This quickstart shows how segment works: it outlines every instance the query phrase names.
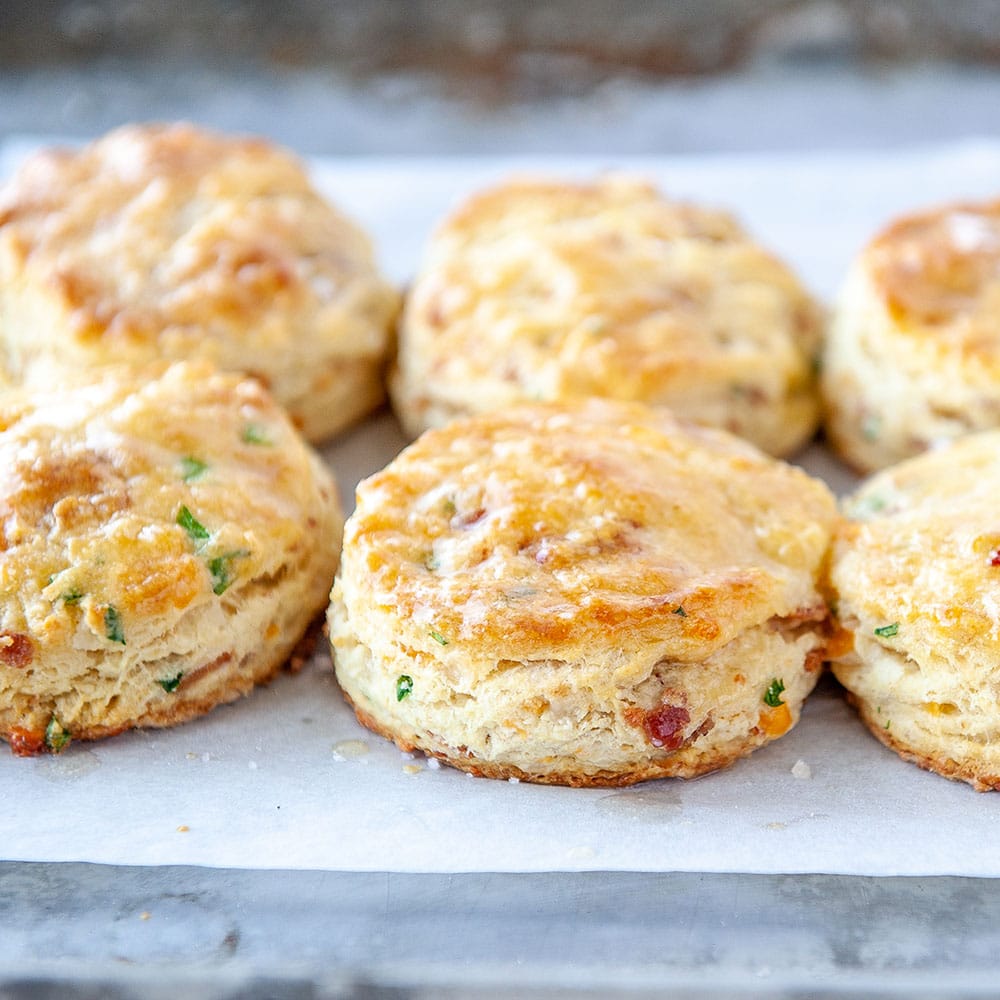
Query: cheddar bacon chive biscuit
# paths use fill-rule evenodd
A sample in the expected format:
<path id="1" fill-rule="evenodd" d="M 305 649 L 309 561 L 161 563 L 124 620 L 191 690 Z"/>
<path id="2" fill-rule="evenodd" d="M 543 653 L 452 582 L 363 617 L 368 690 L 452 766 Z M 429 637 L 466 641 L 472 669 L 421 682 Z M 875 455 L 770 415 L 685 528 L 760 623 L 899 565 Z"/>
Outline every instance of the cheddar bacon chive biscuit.
<path id="1" fill-rule="evenodd" d="M 106 370 L 99 381 L 50 393 L 13 390 L 0 394 L 0 733 L 20 755 L 62 750 L 71 739 L 98 739 L 136 726 L 171 726 L 245 694 L 279 670 L 328 599 L 343 523 L 331 476 L 295 432 L 285 414 L 255 380 L 213 373 L 202 366 L 176 365 L 159 375 Z"/>
<path id="2" fill-rule="evenodd" d="M 691 777 L 724 766 L 790 729 L 819 674 L 828 612 L 815 584 L 837 514 L 825 485 L 722 432 L 684 425 L 665 412 L 634 404 L 594 400 L 567 407 L 536 405 L 470 418 L 425 434 L 384 470 L 360 484 L 328 617 L 338 679 L 362 723 L 408 749 L 419 749 L 476 775 L 572 785 L 621 785 L 664 776 Z"/>
<path id="3" fill-rule="evenodd" d="M 264 381 L 310 440 L 326 437 L 374 407 L 382 397 L 382 367 L 398 295 L 377 273 L 366 236 L 315 192 L 297 159 L 262 140 L 227 137 L 184 125 L 122 127 L 79 151 L 52 150 L 32 157 L 0 192 L 0 364 L 13 380 L 44 384 L 56 373 L 113 364 L 205 358 L 221 369 L 253 373 Z"/>
<path id="4" fill-rule="evenodd" d="M 789 269 L 756 245 L 729 215 L 665 200 L 649 183 L 614 177 L 588 184 L 514 180 L 477 195 L 456 211 L 433 236 L 404 312 L 397 365 L 389 387 L 402 422 L 412 435 L 456 416 L 503 408 L 522 401 L 567 401 L 595 395 L 661 405 L 699 423 L 727 428 L 774 454 L 790 453 L 810 438 L 818 421 L 818 395 L 813 370 L 820 337 L 820 312 Z"/>
<path id="5" fill-rule="evenodd" d="M 1000 514 L 996 500 L 1000 489 L 1000 430 L 973 435 L 882 472 L 861 488 L 845 507 L 851 521 L 839 532 L 833 551 L 831 575 L 841 623 L 854 633 L 854 651 L 835 662 L 832 668 L 874 736 L 908 760 L 950 778 L 965 780 L 979 790 L 1000 788 Z"/>
<path id="6" fill-rule="evenodd" d="M 860 470 L 873 471 L 915 455 L 939 442 L 1000 425 L 1000 201 L 981 204 L 959 204 L 905 217 L 889 226 L 866 247 L 850 271 L 833 322 L 822 366 L 828 437 L 843 457 Z"/>

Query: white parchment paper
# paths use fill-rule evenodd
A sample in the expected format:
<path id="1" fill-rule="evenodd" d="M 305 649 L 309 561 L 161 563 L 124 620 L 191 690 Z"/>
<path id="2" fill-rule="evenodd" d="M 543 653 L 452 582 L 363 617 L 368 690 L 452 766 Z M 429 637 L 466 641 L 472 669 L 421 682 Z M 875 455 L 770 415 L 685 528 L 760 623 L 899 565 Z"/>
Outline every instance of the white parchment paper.
<path id="1" fill-rule="evenodd" d="M 787 873 L 1000 875 L 1000 854 L 993 837 L 1000 819 L 1000 794 L 979 794 L 904 763 L 871 739 L 828 681 L 819 688 L 795 731 L 726 771 L 691 782 L 663 780 L 624 790 L 572 790 L 476 779 L 408 757 L 360 727 L 341 700 L 324 647 L 300 676 L 285 676 L 241 702 L 174 730 L 131 733 L 99 744 L 73 745 L 61 756 L 18 760 L 0 748 L 0 857 L 13 860 L 91 861 L 122 864 L 195 864 L 230 867 L 456 872 L 465 871 L 623 870 Z M 512 171 L 577 176 L 616 166 L 655 177 L 668 192 L 734 208 L 761 239 L 795 266 L 819 295 L 831 298 L 850 258 L 877 226 L 900 211 L 950 198 L 1000 195 L 1000 146 L 976 144 L 889 154 L 830 154 L 683 159 L 560 161 L 353 160 L 315 162 L 316 178 L 330 195 L 373 233 L 388 271 L 401 282 L 411 276 L 421 244 L 436 219 L 461 195 Z M 324 450 L 337 471 L 348 506 L 357 479 L 385 464 L 404 444 L 393 419 L 385 412 Z M 831 457 L 814 448 L 802 462 L 843 490 L 852 480 Z M 28 143 L 0 149 L 0 168 L 9 169 Z"/>

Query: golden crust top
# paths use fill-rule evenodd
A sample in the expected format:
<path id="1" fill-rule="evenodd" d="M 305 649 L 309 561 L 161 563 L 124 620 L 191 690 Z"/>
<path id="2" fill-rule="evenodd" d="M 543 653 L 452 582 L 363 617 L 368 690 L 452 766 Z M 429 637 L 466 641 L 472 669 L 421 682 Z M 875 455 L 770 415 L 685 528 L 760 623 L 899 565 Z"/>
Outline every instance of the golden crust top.
<path id="1" fill-rule="evenodd" d="M 1000 518 L 997 511 L 999 432 L 991 431 L 965 437 L 947 447 L 906 461 L 873 477 L 846 504 L 847 521 L 837 535 L 830 572 L 839 597 L 842 618 L 851 619 L 867 638 L 876 635 L 891 649 L 903 649 L 920 661 L 942 663 L 949 660 L 995 664 L 1000 628 Z"/>
<path id="2" fill-rule="evenodd" d="M 816 600 L 815 580 L 836 516 L 834 501 L 824 485 L 723 433 L 695 428 L 647 407 L 596 400 L 567 407 L 537 405 L 472 418 L 426 434 L 381 472 L 361 483 L 345 539 L 344 572 L 371 588 L 370 606 L 396 622 L 401 646 L 443 655 L 468 640 L 514 661 L 550 657 L 568 661 L 587 659 L 582 650 L 617 646 L 624 652 L 667 640 L 664 655 L 679 661 L 699 661 L 746 629 L 799 611 Z"/>
<path id="3" fill-rule="evenodd" d="M 63 388 L 57 393 L 10 392 L 0 395 L 0 631 L 61 649 L 141 648 L 172 629 L 188 610 L 220 599 L 237 600 L 245 583 L 279 573 L 295 552 L 306 551 L 317 531 L 339 533 L 339 513 L 333 483 L 295 433 L 285 414 L 255 380 L 216 374 L 203 365 L 176 365 L 161 373 L 112 371 L 94 385 Z"/>
<path id="4" fill-rule="evenodd" d="M 1000 356 L 1000 201 L 977 203 L 959 203 L 904 217 L 890 225 L 871 242 L 864 252 L 864 261 L 876 294 L 880 295 L 900 334 L 930 339 L 932 343 L 996 365 Z"/>
<path id="5" fill-rule="evenodd" d="M 432 250 L 446 242 L 468 245 L 483 241 L 491 242 L 503 236 L 560 223 L 581 223 L 597 214 L 615 216 L 622 225 L 622 240 L 633 234 L 667 241 L 689 237 L 720 242 L 745 239 L 742 229 L 729 214 L 679 202 L 664 202 L 654 185 L 641 179 L 613 175 L 599 181 L 572 183 L 547 179 L 516 178 L 473 195 L 455 210 L 435 233 Z"/>
<path id="6" fill-rule="evenodd" d="M 759 356 L 767 356 L 770 367 L 791 367 L 802 382 L 808 381 L 809 356 L 818 338 L 818 310 L 789 270 L 754 243 L 728 214 L 664 200 L 650 184 L 617 178 L 577 185 L 525 181 L 510 183 L 475 197 L 440 228 L 428 248 L 425 264 L 406 311 L 406 324 L 433 354 L 433 369 L 439 375 L 451 366 L 468 367 L 473 375 L 503 359 L 510 370 L 498 374 L 530 391 L 534 380 L 554 379 L 565 396 L 604 395 L 649 401 L 673 381 L 688 384 L 708 376 L 739 378 L 741 372 L 752 379 Z M 503 353 L 483 350 L 491 338 L 503 343 Z"/>
<path id="7" fill-rule="evenodd" d="M 768 448 L 787 451 L 812 431 L 815 413 L 812 358 L 819 344 L 820 311 L 791 272 L 779 261 L 755 244 L 730 215 L 664 199 L 651 184 L 619 176 L 587 184 L 532 180 L 511 181 L 479 194 L 460 207 L 434 234 L 407 303 L 401 327 L 399 377 L 394 387 L 400 407 L 468 413 L 534 399 L 557 401 L 599 396 L 667 405 L 710 425 L 728 426 L 751 397 L 755 407 L 774 411 L 790 405 L 786 423 L 801 426 L 787 439 L 753 425 L 756 418 L 744 416 L 735 429 Z M 441 421 L 405 411 L 402 416 L 415 427 Z M 706 398 L 716 400 L 708 417 Z"/>
<path id="8" fill-rule="evenodd" d="M 186 124 L 123 127 L 78 151 L 54 150 L 35 155 L 0 191 L 0 270 L 10 295 L 30 289 L 39 305 L 24 308 L 37 319 L 39 308 L 55 308 L 60 316 L 58 335 L 48 352 L 55 359 L 72 346 L 92 363 L 142 362 L 160 356 L 176 360 L 205 356 L 224 368 L 253 371 L 266 377 L 282 366 L 285 348 L 321 364 L 328 355 L 365 356 L 382 354 L 396 301 L 395 292 L 377 276 L 368 240 L 360 230 L 318 195 L 297 159 L 265 141 L 220 136 Z M 35 328 L 3 332 L 13 373 L 44 351 L 44 335 Z"/>

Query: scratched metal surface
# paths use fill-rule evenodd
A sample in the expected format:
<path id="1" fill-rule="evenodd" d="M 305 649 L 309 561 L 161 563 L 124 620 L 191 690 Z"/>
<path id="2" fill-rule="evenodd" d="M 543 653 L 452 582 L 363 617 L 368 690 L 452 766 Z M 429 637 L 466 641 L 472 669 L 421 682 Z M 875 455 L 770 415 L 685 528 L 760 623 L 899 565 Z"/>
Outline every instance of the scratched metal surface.
<path id="1" fill-rule="evenodd" d="M 1000 924 L 1000 891 L 988 880 L 617 874 L 441 876 L 294 872 L 207 871 L 193 868 L 119 869 L 102 866 L 0 864 L 0 969 L 0 997 L 83 997 L 216 998 L 514 998 L 587 996 L 612 997 L 910 997 L 995 996 L 1000 970 L 995 928 Z"/>

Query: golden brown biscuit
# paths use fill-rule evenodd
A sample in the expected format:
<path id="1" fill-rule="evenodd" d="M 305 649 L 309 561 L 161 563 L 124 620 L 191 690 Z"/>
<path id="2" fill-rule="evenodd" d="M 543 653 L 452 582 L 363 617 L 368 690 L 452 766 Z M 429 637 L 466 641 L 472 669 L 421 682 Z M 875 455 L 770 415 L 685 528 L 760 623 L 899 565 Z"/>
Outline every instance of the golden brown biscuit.
<path id="1" fill-rule="evenodd" d="M 1000 425 L 1000 201 L 980 204 L 957 204 L 905 217 L 889 226 L 868 244 L 852 268 L 842 291 L 825 350 L 822 384 L 828 437 L 844 458 L 861 471 L 873 471 L 918 454 L 929 447 L 967 433 Z"/>
<path id="2" fill-rule="evenodd" d="M 155 360 L 205 359 L 224 370 L 249 372 L 261 377 L 309 439 L 323 439 L 376 406 L 382 397 L 382 366 L 397 305 L 397 293 L 377 274 L 367 237 L 316 193 L 298 160 L 263 140 L 226 137 L 187 125 L 122 127 L 79 151 L 52 150 L 31 158 L 0 192 L 0 363 L 14 380 L 44 384 L 61 373 L 113 364 L 139 364 Z"/>
<path id="3" fill-rule="evenodd" d="M 813 364 L 820 337 L 820 311 L 788 269 L 754 243 L 729 215 L 664 200 L 650 184 L 613 176 L 587 185 L 544 181 L 511 181 L 477 195 L 457 210 L 434 234 L 403 314 L 397 367 L 389 382 L 394 404 L 406 429 L 413 435 L 456 416 L 502 408 L 528 400 L 563 401 L 599 396 L 663 405 L 698 423 L 730 429 L 774 454 L 790 453 L 811 437 L 819 417 Z"/>
<path id="4" fill-rule="evenodd" d="M 565 407 L 537 405 L 473 417 L 426 433 L 384 470 L 360 484 L 328 617 L 337 675 L 361 722 L 409 749 L 416 748 L 474 774 L 573 785 L 622 785 L 663 776 L 690 777 L 722 767 L 792 727 L 820 672 L 828 610 L 815 584 L 837 513 L 826 486 L 729 435 L 680 423 L 664 411 L 633 404 L 594 400 Z"/>
<path id="5" fill-rule="evenodd" d="M 1000 430 L 969 436 L 944 449 L 930 452 L 882 472 L 863 486 L 845 506 L 851 521 L 840 530 L 832 553 L 831 576 L 841 622 L 854 633 L 854 650 L 833 663 L 833 669 L 874 735 L 906 759 L 951 778 L 965 780 L 980 790 L 1000 788 L 1000 523 L 996 500 L 1000 487 Z"/>
<path id="6" fill-rule="evenodd" d="M 135 726 L 171 726 L 245 694 L 279 670 L 326 601 L 337 561 L 343 523 L 332 477 L 294 430 L 283 412 L 255 380 L 213 373 L 204 366 L 175 365 L 158 376 L 107 369 L 98 382 L 49 393 L 16 390 L 0 393 L 0 734 L 18 755 L 61 750 L 70 739 L 97 739 Z"/>

